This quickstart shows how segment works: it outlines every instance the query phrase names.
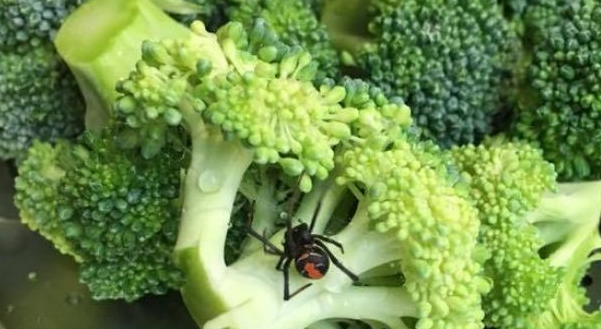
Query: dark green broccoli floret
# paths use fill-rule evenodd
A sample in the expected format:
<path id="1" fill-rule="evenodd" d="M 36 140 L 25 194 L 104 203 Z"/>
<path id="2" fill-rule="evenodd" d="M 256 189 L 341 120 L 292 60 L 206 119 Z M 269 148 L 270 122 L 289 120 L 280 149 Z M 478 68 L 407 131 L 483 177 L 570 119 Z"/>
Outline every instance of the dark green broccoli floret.
<path id="1" fill-rule="evenodd" d="M 368 81 L 380 87 L 389 95 L 401 95 L 412 109 L 417 125 L 425 128 L 425 134 L 436 140 L 443 146 L 476 142 L 491 131 L 492 117 L 501 107 L 500 103 L 504 96 L 504 77 L 508 63 L 512 61 L 517 39 L 503 16 L 501 8 L 494 1 L 434 0 L 419 1 L 415 0 L 372 1 L 369 8 L 360 5 L 354 8 L 345 1 L 339 1 L 339 6 L 326 6 L 326 10 L 339 11 L 338 15 L 328 13 L 333 19 L 324 20 L 338 36 L 339 46 L 353 53 L 354 61 Z M 369 10 L 371 17 L 365 35 L 358 35 L 354 38 L 344 38 L 339 34 L 356 34 L 361 32 L 351 23 L 341 31 L 335 26 L 341 23 L 335 18 L 347 16 L 347 10 L 358 10 L 365 16 L 364 10 Z M 355 31 L 348 31 L 352 25 Z"/>
<path id="2" fill-rule="evenodd" d="M 528 32 L 533 35 L 529 65 L 525 73 L 514 124 L 514 133 L 519 137 L 539 143 L 546 158 L 555 164 L 561 179 L 568 180 L 601 177 L 601 127 L 599 119 L 601 112 L 599 90 L 601 86 L 601 4 L 591 1 L 573 1 L 567 6 L 557 7 L 551 16 L 544 8 L 532 9 L 532 14 L 538 13 L 540 17 L 547 17 L 538 23 L 546 28 Z"/>
<path id="3" fill-rule="evenodd" d="M 34 139 L 52 141 L 58 138 L 74 137 L 81 132 L 83 125 L 83 118 L 84 106 L 75 81 L 66 66 L 51 48 L 39 47 L 23 54 L 0 52 L 0 159 L 22 158 Z"/>
<path id="4" fill-rule="evenodd" d="M 257 18 L 262 18 L 284 44 L 297 45 L 310 52 L 315 60 L 321 65 L 317 79 L 320 80 L 325 77 L 335 77 L 338 71 L 338 54 L 331 43 L 325 26 L 319 22 L 317 15 L 320 5 L 317 0 L 231 0 L 232 4 L 228 10 L 228 16 L 231 20 L 241 22 L 248 28 L 252 27 Z"/>
<path id="5" fill-rule="evenodd" d="M 25 52 L 31 47 L 36 47 L 42 44 L 48 44 L 53 39 L 55 34 L 60 27 L 65 18 L 85 0 L 0 0 L 0 49 L 14 49 L 16 48 Z"/>
<path id="6" fill-rule="evenodd" d="M 182 276 L 172 263 L 171 254 L 176 238 L 178 222 L 178 200 L 180 176 L 181 155 L 174 151 L 164 152 L 161 157 L 150 161 L 145 161 L 137 153 L 125 152 L 116 148 L 109 133 L 100 138 L 86 132 L 78 145 L 60 140 L 54 147 L 46 143 L 36 143 L 30 150 L 29 156 L 19 168 L 19 177 L 16 183 L 16 201 L 22 220 L 33 229 L 52 241 L 59 250 L 72 256 L 81 263 L 81 280 L 89 286 L 94 297 L 99 299 L 118 298 L 133 300 L 149 293 L 160 294 L 180 284 Z"/>

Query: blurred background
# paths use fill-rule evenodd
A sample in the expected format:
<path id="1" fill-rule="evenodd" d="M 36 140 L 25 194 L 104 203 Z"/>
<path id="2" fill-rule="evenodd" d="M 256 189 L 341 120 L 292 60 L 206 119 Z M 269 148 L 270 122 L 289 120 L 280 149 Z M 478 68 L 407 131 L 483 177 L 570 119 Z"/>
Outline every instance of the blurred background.
<path id="1" fill-rule="evenodd" d="M 85 286 L 79 283 L 77 277 L 77 267 L 71 258 L 61 255 L 44 239 L 22 226 L 18 220 L 17 212 L 12 203 L 13 182 L 10 168 L 4 163 L 0 162 L 0 329 L 68 329 L 72 328 L 103 329 L 109 328 L 114 329 L 193 329 L 197 328 L 185 308 L 177 291 L 165 296 L 145 298 L 135 303 L 96 301 L 91 299 Z M 583 283 L 587 287 L 591 301 L 590 308 L 598 308 L 601 303 L 601 263 L 597 263 Z"/>

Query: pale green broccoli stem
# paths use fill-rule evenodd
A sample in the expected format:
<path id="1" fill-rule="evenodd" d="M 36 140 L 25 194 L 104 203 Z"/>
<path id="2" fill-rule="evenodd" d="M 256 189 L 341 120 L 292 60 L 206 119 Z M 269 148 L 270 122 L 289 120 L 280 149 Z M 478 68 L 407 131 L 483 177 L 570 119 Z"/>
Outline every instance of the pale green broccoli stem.
<path id="1" fill-rule="evenodd" d="M 208 135 L 202 126 L 199 128 L 191 131 L 192 145 L 192 152 L 191 163 L 188 169 L 184 183 L 184 200 L 182 210 L 182 214 L 176 250 L 183 250 L 189 248 L 199 248 L 202 258 L 208 263 L 225 268 L 223 249 L 219 252 L 215 251 L 215 246 L 224 245 L 235 198 L 244 174 L 252 162 L 253 158 L 253 153 L 236 142 L 222 140 L 220 136 Z M 218 272 L 219 268 L 212 267 Z"/>
<path id="2" fill-rule="evenodd" d="M 75 76 L 85 98 L 87 108 L 85 121 L 87 129 L 98 130 L 105 126 L 111 114 L 110 110 L 118 95 L 115 86 L 118 81 L 128 76 L 141 56 L 141 45 L 143 41 L 170 38 L 179 38 L 189 35 L 190 31 L 175 21 L 148 0 L 90 0 L 83 5 L 66 20 L 57 34 L 55 42 L 58 51 L 68 64 Z"/>
<path id="3" fill-rule="evenodd" d="M 346 190 L 346 186 L 337 185 L 332 178 L 316 184 L 311 192 L 304 197 L 296 213 L 295 217 L 306 223 L 310 223 L 319 205 L 320 208 L 316 218 L 315 227 L 313 232 L 318 234 L 323 233 L 337 207 L 345 195 Z M 331 174 L 331 176 L 335 176 L 335 174 Z"/>
<path id="4" fill-rule="evenodd" d="M 152 0 L 155 4 L 164 10 L 172 13 L 185 15 L 188 14 L 194 14 L 202 12 L 203 8 L 201 6 L 188 1 L 182 0 Z"/>
<path id="5" fill-rule="evenodd" d="M 601 240 L 597 229 L 601 212 L 601 182 L 570 183 L 560 184 L 558 191 L 544 196 L 536 210 L 528 215 L 525 219 L 530 223 L 536 225 L 545 245 L 561 242 L 561 247 L 550 256 L 550 261 L 553 266 L 562 267 L 571 262 L 579 249 L 585 247 L 590 248 L 584 257 L 591 251 L 597 248 L 601 248 Z M 581 253 L 586 251 L 582 249 Z"/>

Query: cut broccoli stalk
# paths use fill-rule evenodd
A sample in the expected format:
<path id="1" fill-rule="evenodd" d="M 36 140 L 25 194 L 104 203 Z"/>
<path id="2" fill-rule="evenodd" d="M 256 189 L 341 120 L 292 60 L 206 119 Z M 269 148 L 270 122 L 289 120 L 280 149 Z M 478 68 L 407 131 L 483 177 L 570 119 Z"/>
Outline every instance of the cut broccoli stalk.
<path id="1" fill-rule="evenodd" d="M 92 0 L 84 4 L 70 16 L 61 27 L 56 37 L 55 42 L 58 51 L 68 64 L 75 76 L 85 98 L 87 108 L 85 121 L 88 129 L 97 130 L 105 126 L 110 117 L 111 105 L 117 96 L 114 86 L 132 70 L 140 56 L 140 45 L 143 41 L 188 35 L 189 30 L 177 23 L 148 0 Z"/>

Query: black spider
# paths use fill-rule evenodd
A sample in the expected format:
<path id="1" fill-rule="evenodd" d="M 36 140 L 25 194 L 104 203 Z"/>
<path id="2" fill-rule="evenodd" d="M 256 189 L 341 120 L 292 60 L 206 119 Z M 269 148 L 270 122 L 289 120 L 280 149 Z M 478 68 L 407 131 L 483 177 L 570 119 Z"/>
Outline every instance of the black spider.
<path id="1" fill-rule="evenodd" d="M 329 271 L 330 261 L 356 283 L 360 279 L 353 273 L 343 265 L 329 249 L 325 243 L 329 243 L 339 248 L 343 254 L 345 252 L 342 244 L 328 237 L 321 235 L 312 233 L 320 206 L 318 205 L 310 224 L 302 223 L 293 227 L 290 219 L 286 219 L 286 229 L 283 244 L 284 249 L 282 250 L 273 244 L 264 236 L 249 228 L 249 234 L 263 243 L 264 252 L 271 254 L 281 256 L 276 266 L 276 270 L 283 272 L 284 278 L 284 300 L 288 300 L 313 284 L 308 283 L 291 294 L 289 292 L 289 267 L 294 259 L 296 270 L 304 277 L 315 280 L 320 279 Z"/>

